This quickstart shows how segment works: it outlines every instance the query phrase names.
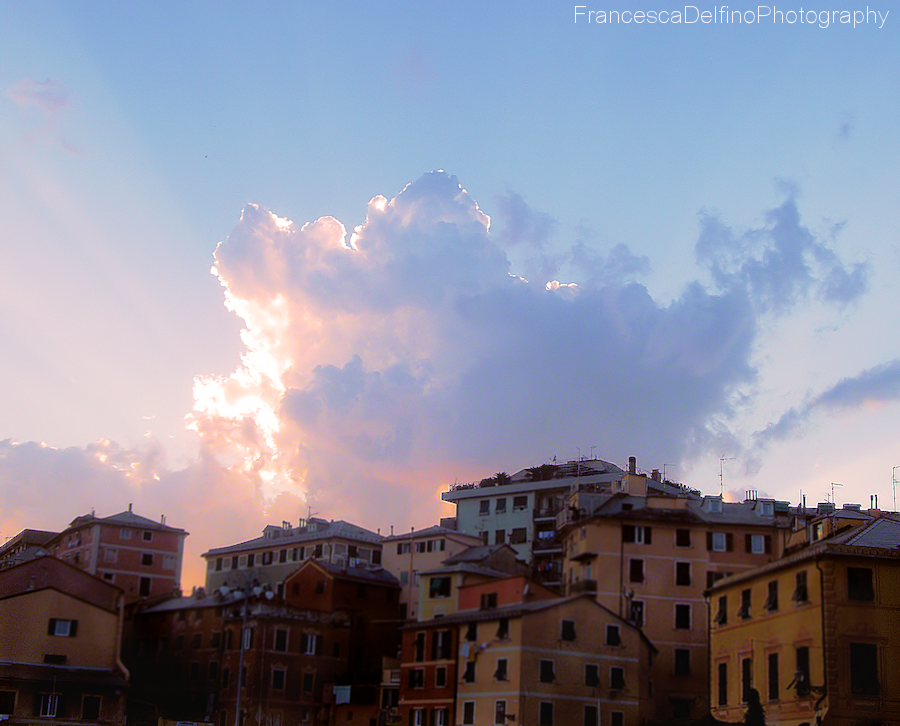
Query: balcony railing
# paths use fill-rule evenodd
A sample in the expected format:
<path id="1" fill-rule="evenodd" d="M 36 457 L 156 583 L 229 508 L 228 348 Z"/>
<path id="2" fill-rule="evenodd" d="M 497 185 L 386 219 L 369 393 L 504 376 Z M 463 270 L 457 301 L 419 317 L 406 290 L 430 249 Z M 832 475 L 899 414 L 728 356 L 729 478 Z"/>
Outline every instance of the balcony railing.
<path id="1" fill-rule="evenodd" d="M 569 593 L 574 595 L 575 594 L 587 592 L 593 593 L 597 593 L 597 581 L 592 579 L 587 579 L 569 584 Z"/>

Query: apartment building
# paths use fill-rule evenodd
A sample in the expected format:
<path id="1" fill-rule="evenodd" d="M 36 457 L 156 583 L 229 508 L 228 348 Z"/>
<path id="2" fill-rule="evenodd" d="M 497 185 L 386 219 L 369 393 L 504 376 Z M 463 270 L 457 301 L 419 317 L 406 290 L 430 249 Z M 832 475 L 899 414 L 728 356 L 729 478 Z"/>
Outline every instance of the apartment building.
<path id="1" fill-rule="evenodd" d="M 99 725 L 124 722 L 128 673 L 120 658 L 120 643 L 123 615 L 123 594 L 120 588 L 46 554 L 0 571 L 0 719 L 12 723 L 37 723 L 48 721 Z"/>
<path id="2" fill-rule="evenodd" d="M 57 536 L 58 532 L 30 529 L 26 529 L 14 536 L 0 546 L 0 569 L 10 567 L 32 558 L 52 553 L 48 547 L 49 543 Z"/>
<path id="3" fill-rule="evenodd" d="M 456 527 L 461 532 L 480 537 L 485 544 L 510 544 L 522 559 L 531 565 L 534 578 L 550 586 L 562 586 L 562 545 L 556 534 L 556 519 L 572 491 L 604 491 L 623 476 L 624 471 L 616 465 L 596 459 L 567 462 L 561 465 L 548 464 L 523 470 L 511 476 L 501 474 L 473 483 L 452 485 L 449 491 L 442 493 L 442 500 L 456 504 Z"/>
<path id="4" fill-rule="evenodd" d="M 417 619 L 419 610 L 419 591 L 418 582 L 420 573 L 434 570 L 442 565 L 445 560 L 466 550 L 471 547 L 481 545 L 482 541 L 480 537 L 468 535 L 446 527 L 434 526 L 419 530 L 412 530 L 407 533 L 387 536 L 383 541 L 382 566 L 399 580 L 401 587 L 400 601 L 401 615 L 403 619 Z"/>
<path id="5" fill-rule="evenodd" d="M 561 598 L 528 578 L 516 577 L 464 587 L 458 613 L 409 625 L 404 628 L 401 670 L 400 721 L 416 726 L 458 724 L 504 724 L 513 722 L 538 725 L 573 724 L 616 726 L 641 722 L 650 714 L 648 676 L 653 645 L 638 629 L 599 604 L 588 595 Z"/>
<path id="6" fill-rule="evenodd" d="M 296 527 L 286 521 L 279 527 L 270 525 L 265 528 L 261 537 L 240 543 L 212 549 L 202 554 L 207 564 L 206 591 L 215 590 L 241 574 L 250 571 L 259 571 L 277 593 L 281 594 L 284 581 L 306 561 L 312 559 L 343 567 L 354 567 L 364 565 L 381 565 L 383 537 L 379 534 L 342 520 L 332 521 L 316 518 L 299 521 Z"/>
<path id="7" fill-rule="evenodd" d="M 134 513 L 130 504 L 128 510 L 108 517 L 98 517 L 93 513 L 75 518 L 68 527 L 46 545 L 59 558 L 107 581 L 123 589 L 127 604 L 146 597 L 169 596 L 180 589 L 184 540 L 189 534 L 182 529 L 168 526 L 163 515 L 159 523 Z"/>
<path id="8" fill-rule="evenodd" d="M 574 493 L 559 520 L 566 555 L 564 576 L 568 595 L 588 592 L 601 604 L 642 630 L 658 650 L 652 674 L 656 719 L 699 717 L 708 711 L 708 628 L 704 590 L 718 579 L 734 573 L 748 572 L 778 557 L 790 535 L 791 517 L 786 504 L 763 499 L 731 503 L 682 488 L 660 492 L 654 479 L 631 471 L 608 493 Z"/>
<path id="9" fill-rule="evenodd" d="M 810 522 L 807 542 L 794 546 L 781 558 L 752 571 L 734 575 L 714 584 L 709 591 L 712 715 L 723 720 L 739 720 L 754 688 L 760 695 L 768 723 L 791 726 L 814 723 L 829 726 L 869 723 L 900 724 L 900 520 L 874 512 L 838 516 L 833 511 Z"/>

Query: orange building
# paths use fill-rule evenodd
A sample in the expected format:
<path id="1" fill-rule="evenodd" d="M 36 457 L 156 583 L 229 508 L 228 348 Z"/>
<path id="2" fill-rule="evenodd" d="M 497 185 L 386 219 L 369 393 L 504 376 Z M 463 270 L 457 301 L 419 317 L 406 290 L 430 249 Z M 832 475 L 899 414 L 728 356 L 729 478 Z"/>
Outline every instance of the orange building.
<path id="1" fill-rule="evenodd" d="M 711 622 L 710 641 L 712 714 L 721 720 L 740 720 L 752 688 L 760 694 L 768 722 L 788 726 L 807 724 L 842 726 L 865 723 L 900 724 L 900 521 L 875 513 L 838 517 L 836 512 L 814 520 L 807 530 L 809 537 L 774 563 L 718 581 L 708 592 Z"/>
<path id="2" fill-rule="evenodd" d="M 127 511 L 101 519 L 92 513 L 75 518 L 67 528 L 57 535 L 47 546 L 57 557 L 123 589 L 128 603 L 147 597 L 170 596 L 180 589 L 184 539 L 189 535 L 186 531 L 166 525 L 164 516 L 157 522 L 135 514 L 130 505 Z"/>

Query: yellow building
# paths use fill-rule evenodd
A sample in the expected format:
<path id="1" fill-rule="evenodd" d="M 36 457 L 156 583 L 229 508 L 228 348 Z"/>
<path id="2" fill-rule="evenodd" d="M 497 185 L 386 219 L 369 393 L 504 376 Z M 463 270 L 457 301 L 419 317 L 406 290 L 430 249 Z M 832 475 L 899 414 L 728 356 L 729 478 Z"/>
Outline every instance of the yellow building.
<path id="1" fill-rule="evenodd" d="M 900 724 L 900 521 L 884 516 L 844 521 L 843 528 L 819 521 L 810 523 L 811 543 L 751 572 L 738 574 L 720 581 L 709 590 L 711 697 L 713 716 L 734 722 L 742 718 L 751 688 L 758 692 L 766 712 L 766 723 L 781 726 L 816 724 L 839 726 L 865 723 Z"/>

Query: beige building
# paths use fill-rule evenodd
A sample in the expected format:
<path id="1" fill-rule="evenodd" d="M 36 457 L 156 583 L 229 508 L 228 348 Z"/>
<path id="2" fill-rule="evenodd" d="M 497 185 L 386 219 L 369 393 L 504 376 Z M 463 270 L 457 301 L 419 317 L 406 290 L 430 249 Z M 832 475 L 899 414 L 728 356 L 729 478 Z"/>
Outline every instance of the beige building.
<path id="1" fill-rule="evenodd" d="M 699 717 L 708 711 L 708 621 L 703 590 L 727 574 L 750 571 L 778 557 L 790 533 L 790 515 L 785 504 L 767 500 L 749 500 L 742 503 L 728 503 L 717 497 L 702 497 L 693 490 L 673 488 L 673 492 L 660 492 L 651 477 L 629 472 L 611 493 L 575 493 L 559 521 L 566 554 L 564 576 L 568 594 L 591 593 L 596 601 L 642 630 L 658 650 L 652 673 L 656 719 Z"/>
<path id="2" fill-rule="evenodd" d="M 900 724 L 900 521 L 875 513 L 820 516 L 798 533 L 798 543 L 782 558 L 750 572 L 734 575 L 715 584 L 708 592 L 711 621 L 710 652 L 712 679 L 710 693 L 714 717 L 725 720 L 740 720 L 752 688 L 759 692 L 768 723 L 781 726 L 875 724 Z"/>
<path id="3" fill-rule="evenodd" d="M 334 521 L 312 518 L 300 521 L 296 527 L 286 520 L 281 527 L 270 525 L 265 528 L 262 536 L 245 542 L 212 549 L 202 554 L 207 563 L 206 586 L 207 591 L 216 590 L 251 571 L 258 574 L 260 581 L 282 594 L 283 582 L 307 560 L 313 559 L 337 566 L 352 567 L 381 564 L 383 536 L 342 520 Z"/>
<path id="4" fill-rule="evenodd" d="M 119 658 L 124 599 L 120 589 L 52 556 L 41 556 L 4 570 L 0 574 L 0 718 L 12 724 L 33 723 L 46 719 L 89 724 L 124 724 L 128 672 Z"/>
<path id="5" fill-rule="evenodd" d="M 382 566 L 399 580 L 402 589 L 400 598 L 401 616 L 405 619 L 417 619 L 419 615 L 419 574 L 438 568 L 448 559 L 471 547 L 481 545 L 481 538 L 464 534 L 448 528 L 437 526 L 433 526 L 420 530 L 413 530 L 407 533 L 388 536 L 384 539 L 382 553 Z"/>

